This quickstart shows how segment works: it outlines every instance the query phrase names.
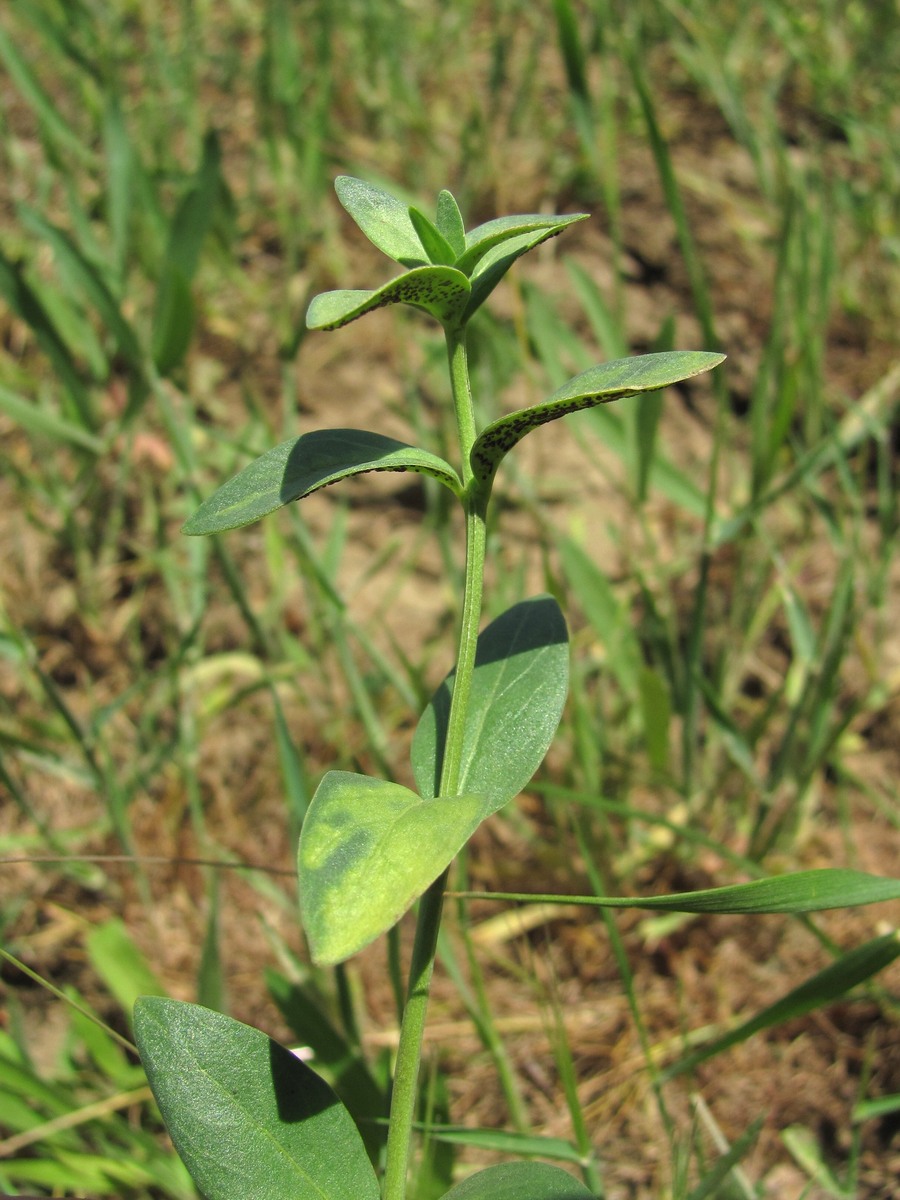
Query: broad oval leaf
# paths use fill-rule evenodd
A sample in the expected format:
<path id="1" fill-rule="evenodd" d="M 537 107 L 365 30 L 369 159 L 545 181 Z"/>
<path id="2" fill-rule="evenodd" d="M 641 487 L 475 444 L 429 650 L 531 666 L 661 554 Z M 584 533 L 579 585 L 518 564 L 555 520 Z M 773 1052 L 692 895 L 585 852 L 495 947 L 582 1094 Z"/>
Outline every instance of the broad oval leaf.
<path id="1" fill-rule="evenodd" d="M 408 271 L 377 290 L 340 290 L 321 293 L 313 298 L 307 311 L 306 324 L 309 329 L 331 330 L 339 328 L 378 308 L 397 303 L 406 303 L 425 311 L 444 324 L 452 324 L 459 320 L 467 305 L 470 294 L 470 285 L 466 276 L 454 268 L 446 266 L 424 266 Z"/>
<path id="2" fill-rule="evenodd" d="M 490 483 L 499 464 L 508 451 L 533 429 L 564 416 L 627 396 L 660 389 L 707 371 L 724 361 L 725 355 L 704 351 L 674 351 L 633 357 L 601 364 L 571 379 L 543 403 L 508 414 L 486 427 L 475 441 L 471 454 L 471 464 L 476 477 L 484 486 Z"/>
<path id="3" fill-rule="evenodd" d="M 480 1171 L 461 1182 L 444 1195 L 443 1200 L 594 1200 L 593 1194 L 576 1178 L 561 1168 L 540 1162 L 521 1161 L 496 1165 Z"/>
<path id="4" fill-rule="evenodd" d="M 472 275 L 474 269 L 487 253 L 502 243 L 526 235 L 531 238 L 530 246 L 535 246 L 548 239 L 556 236 L 571 225 L 589 218 L 588 213 L 576 213 L 562 216 L 541 214 L 511 215 L 493 219 L 471 230 L 465 237 L 466 248 L 454 265 L 468 275 Z"/>
<path id="5" fill-rule="evenodd" d="M 410 218 L 408 207 L 389 193 L 363 180 L 348 176 L 337 176 L 334 186 L 338 199 L 362 231 L 377 248 L 394 260 L 410 267 L 426 265 L 429 259 Z"/>
<path id="6" fill-rule="evenodd" d="M 556 601 L 550 596 L 540 596 L 518 603 L 494 621 L 479 635 L 475 667 L 469 699 L 459 790 L 486 796 L 490 812 L 496 811 L 517 795 L 527 784 L 542 761 L 554 737 L 565 702 L 568 686 L 568 641 L 564 617 Z M 419 721 L 413 740 L 411 759 L 417 787 L 424 797 L 432 797 L 438 791 L 454 677 L 452 672 L 435 694 Z"/>
<path id="7" fill-rule="evenodd" d="M 184 534 L 199 535 L 218 533 L 246 525 L 291 502 L 302 498 L 321 488 L 353 475 L 379 471 L 412 471 L 433 476 L 459 496 L 462 484 L 453 468 L 438 456 L 377 433 L 351 429 L 332 429 L 312 432 L 282 443 L 255 460 L 207 499 L 183 527 Z"/>
<path id="8" fill-rule="evenodd" d="M 378 1200 L 379 1188 L 360 1136 L 350 1116 L 330 1087 L 295 1055 L 259 1031 L 201 1006 L 157 997 L 143 997 L 135 1005 L 134 1022 L 136 1038 L 147 1077 L 176 1148 L 205 1200 L 244 1200 L 252 1195 L 272 1200 Z"/>
<path id="9" fill-rule="evenodd" d="M 392 926 L 450 863 L 487 814 L 484 798 L 471 794 L 425 800 L 401 785 L 347 772 L 328 772 L 319 785 L 304 820 L 298 854 L 300 905 L 313 959 L 322 965 L 342 962 Z"/>

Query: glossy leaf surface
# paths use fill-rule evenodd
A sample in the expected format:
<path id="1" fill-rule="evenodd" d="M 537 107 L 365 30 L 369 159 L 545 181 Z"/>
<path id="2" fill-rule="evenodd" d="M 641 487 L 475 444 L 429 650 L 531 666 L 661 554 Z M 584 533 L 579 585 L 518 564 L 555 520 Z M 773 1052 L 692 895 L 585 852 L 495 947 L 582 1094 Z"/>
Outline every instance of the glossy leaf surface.
<path id="1" fill-rule="evenodd" d="M 362 231 L 376 247 L 391 258 L 409 267 L 426 265 L 429 259 L 410 218 L 408 206 L 385 191 L 358 178 L 347 176 L 338 176 L 334 185 L 338 199 Z"/>
<path id="2" fill-rule="evenodd" d="M 228 1017 L 196 1005 L 160 998 L 140 998 L 135 1007 L 135 1032 L 146 1074 L 175 1146 L 206 1200 L 245 1200 L 254 1195 L 271 1200 L 378 1200 L 380 1190 L 358 1131 L 348 1113 L 329 1086 L 292 1053 L 260 1032 Z"/>
<path id="3" fill-rule="evenodd" d="M 392 304 L 405 303 L 426 311 L 444 324 L 451 324 L 458 319 L 466 309 L 470 294 L 470 286 L 466 276 L 451 266 L 424 266 L 412 270 L 374 291 L 358 290 L 342 290 L 325 292 L 314 297 L 307 312 L 306 323 L 309 329 L 331 330 L 339 328 L 379 308 Z"/>
<path id="4" fill-rule="evenodd" d="M 459 789 L 487 797 L 490 812 L 497 811 L 525 787 L 544 758 L 558 727 L 568 689 L 568 642 L 564 618 L 556 601 L 550 596 L 538 596 L 515 605 L 489 625 L 479 636 L 475 668 L 469 700 Z M 412 763 L 417 787 L 423 796 L 434 797 L 439 781 L 454 678 L 452 672 L 435 694 L 421 718 L 413 740 Z"/>
<path id="5" fill-rule="evenodd" d="M 568 381 L 545 402 L 507 415 L 487 426 L 475 441 L 471 455 L 471 463 L 476 476 L 482 483 L 488 484 L 506 453 L 533 429 L 574 412 L 594 407 L 628 395 L 634 395 L 663 388 L 705 372 L 723 362 L 725 355 L 703 351 L 674 351 L 617 360 L 594 367 Z"/>
<path id="6" fill-rule="evenodd" d="M 472 794 L 425 800 L 403 786 L 348 772 L 329 772 L 323 779 L 312 800 L 302 828 L 298 856 L 300 904 L 306 933 L 315 962 L 326 964 L 341 962 L 391 927 L 450 863 L 489 811 L 482 797 Z"/>
<path id="7" fill-rule="evenodd" d="M 377 433 L 351 429 L 332 429 L 312 432 L 282 443 L 251 463 L 204 502 L 183 527 L 185 534 L 197 535 L 219 533 L 249 524 L 282 506 L 347 477 L 374 471 L 411 471 L 431 475 L 459 494 L 462 487 L 454 469 L 438 456 Z"/>
<path id="8" fill-rule="evenodd" d="M 576 1178 L 561 1168 L 540 1162 L 521 1161 L 501 1164 L 480 1171 L 461 1182 L 444 1195 L 443 1200 L 594 1200 L 593 1194 Z"/>

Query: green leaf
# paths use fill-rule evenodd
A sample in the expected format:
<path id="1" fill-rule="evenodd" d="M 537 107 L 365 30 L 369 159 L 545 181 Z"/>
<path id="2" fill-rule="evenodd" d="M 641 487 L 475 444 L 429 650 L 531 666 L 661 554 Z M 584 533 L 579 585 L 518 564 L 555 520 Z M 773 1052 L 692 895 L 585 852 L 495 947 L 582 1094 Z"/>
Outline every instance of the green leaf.
<path id="1" fill-rule="evenodd" d="M 466 1179 L 446 1193 L 443 1200 L 594 1200 L 593 1194 L 577 1179 L 561 1168 L 544 1163 L 522 1161 L 497 1165 L 478 1172 Z"/>
<path id="2" fill-rule="evenodd" d="M 527 233 L 510 237 L 495 245 L 482 256 L 471 274 L 471 297 L 465 311 L 465 320 L 469 319 L 487 298 L 502 278 L 518 258 L 545 241 L 561 232 L 561 228 L 553 228 L 535 233 Z M 571 220 L 582 219 L 581 215 Z"/>
<path id="3" fill-rule="evenodd" d="M 362 231 L 376 247 L 391 258 L 409 267 L 426 265 L 429 259 L 411 219 L 408 206 L 386 192 L 360 179 L 348 176 L 337 176 L 334 186 L 340 202 Z"/>
<path id="4" fill-rule="evenodd" d="M 412 471 L 433 476 L 458 495 L 461 491 L 461 484 L 453 468 L 438 456 L 377 433 L 350 429 L 316 431 L 285 441 L 255 460 L 207 499 L 183 527 L 183 532 L 192 536 L 219 533 L 246 525 L 283 506 L 342 479 L 367 472 L 388 471 Z"/>
<path id="5" fill-rule="evenodd" d="M 472 276 L 475 268 L 489 252 L 503 243 L 526 236 L 530 243 L 518 252 L 521 253 L 557 235 L 573 224 L 589 218 L 587 213 L 577 213 L 564 216 L 539 214 L 513 215 L 493 219 L 477 227 L 465 235 L 466 249 L 454 265 L 467 275 Z"/>
<path id="6" fill-rule="evenodd" d="M 411 206 L 409 210 L 410 219 L 419 237 L 431 263 L 438 265 L 445 265 L 452 266 L 458 256 L 451 245 L 430 219 L 418 209 Z"/>
<path id="7" fill-rule="evenodd" d="M 542 404 L 514 412 L 492 423 L 476 439 L 471 454 L 471 463 L 476 476 L 484 485 L 488 485 L 504 455 L 533 429 L 571 413 L 612 401 L 620 397 L 656 390 L 695 376 L 720 364 L 725 356 L 714 352 L 696 351 L 678 351 L 631 357 L 599 365 L 571 379 Z"/>
<path id="8" fill-rule="evenodd" d="M 188 278 L 177 263 L 168 263 L 164 266 L 157 292 L 152 331 L 152 349 L 154 362 L 161 375 L 167 375 L 183 361 L 189 347 L 194 327 L 194 305 Z"/>
<path id="9" fill-rule="evenodd" d="M 350 1113 L 366 1146 L 371 1161 L 377 1162 L 387 1136 L 388 1096 L 376 1081 L 360 1051 L 344 1034 L 337 1031 L 318 1003 L 313 988 L 294 983 L 273 970 L 266 970 L 266 980 L 268 989 L 289 1027 L 301 1042 L 312 1049 L 316 1066 L 328 1075 L 337 1094 Z"/>
<path id="10" fill-rule="evenodd" d="M 609 897 L 507 893 L 469 893 L 473 895 L 487 895 L 496 900 L 542 901 L 615 908 L 632 908 L 691 913 L 744 914 L 808 913 L 871 904 L 900 898 L 900 880 L 842 868 L 826 868 L 799 872 L 733 885 L 687 892 L 645 897 Z"/>
<path id="11" fill-rule="evenodd" d="M 458 205 L 455 198 L 449 190 L 445 189 L 439 193 L 437 204 L 436 226 L 452 248 L 456 259 L 464 253 L 466 248 L 466 238 L 464 222 Z"/>
<path id="12" fill-rule="evenodd" d="M 448 865 L 488 813 L 483 796 L 468 794 L 424 800 L 403 786 L 348 772 L 328 772 L 312 799 L 302 830 L 298 856 L 300 903 L 313 960 L 326 965 L 343 961 L 392 926 Z"/>
<path id="13" fill-rule="evenodd" d="M 565 622 L 557 602 L 550 596 L 538 596 L 515 605 L 489 625 L 479 636 L 467 715 L 459 789 L 485 796 L 491 812 L 497 811 L 525 787 L 544 758 L 557 729 L 568 689 L 568 646 Z M 452 672 L 435 694 L 421 718 L 414 736 L 411 757 L 417 788 L 424 797 L 435 796 L 439 783 L 454 677 Z"/>
<path id="14" fill-rule="evenodd" d="M 94 928 L 86 938 L 86 948 L 91 965 L 120 1006 L 124 1013 L 129 1014 L 139 995 L 165 996 L 165 990 L 148 962 L 131 937 L 124 923 L 114 918 Z"/>
<path id="15" fill-rule="evenodd" d="M 424 266 L 409 271 L 376 290 L 341 290 L 322 293 L 314 297 L 307 312 L 306 323 L 309 329 L 333 330 L 341 327 L 378 308 L 397 303 L 405 303 L 425 311 L 444 324 L 452 324 L 459 319 L 466 307 L 470 293 L 470 284 L 466 277 L 455 268 L 444 266 Z"/>
<path id="16" fill-rule="evenodd" d="M 23 225 L 31 230 L 40 241 L 51 248 L 59 264 L 80 287 L 98 314 L 107 331 L 112 335 L 121 354 L 131 366 L 138 370 L 143 370 L 142 351 L 134 331 L 124 317 L 118 303 L 96 265 L 89 260 L 67 233 L 50 222 L 37 210 L 26 204 L 20 204 L 17 210 Z"/>
<path id="17" fill-rule="evenodd" d="M 894 961 L 900 954 L 900 940 L 896 932 L 891 932 L 853 949 L 777 1001 L 722 1037 L 718 1038 L 678 1061 L 663 1072 L 662 1082 L 691 1070 L 700 1063 L 746 1040 L 756 1033 L 796 1018 L 841 998 L 854 987 L 867 980 Z"/>
<path id="18" fill-rule="evenodd" d="M 148 1079 L 175 1146 L 206 1200 L 243 1200 L 254 1195 L 269 1200 L 378 1200 L 379 1189 L 360 1136 L 348 1113 L 328 1085 L 293 1054 L 261 1032 L 200 1006 L 157 998 L 141 998 L 135 1008 L 135 1034 Z"/>

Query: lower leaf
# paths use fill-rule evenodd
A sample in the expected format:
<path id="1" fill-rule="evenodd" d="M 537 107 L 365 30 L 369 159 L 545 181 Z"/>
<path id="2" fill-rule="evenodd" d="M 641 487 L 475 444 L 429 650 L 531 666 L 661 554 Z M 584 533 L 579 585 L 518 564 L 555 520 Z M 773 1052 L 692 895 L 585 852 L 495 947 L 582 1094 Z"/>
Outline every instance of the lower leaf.
<path id="1" fill-rule="evenodd" d="M 593 1194 L 579 1181 L 563 1169 L 540 1162 L 521 1161 L 494 1166 L 481 1171 L 465 1180 L 446 1193 L 442 1200 L 594 1200 Z"/>
<path id="2" fill-rule="evenodd" d="M 241 1200 L 263 1196 L 268 1200 L 378 1200 L 380 1190 L 361 1138 L 347 1110 L 327 1084 L 292 1053 L 261 1032 L 201 1006 L 157 997 L 143 997 L 135 1004 L 134 1027 L 137 1042 L 150 1085 L 177 1150 L 206 1200 Z"/>

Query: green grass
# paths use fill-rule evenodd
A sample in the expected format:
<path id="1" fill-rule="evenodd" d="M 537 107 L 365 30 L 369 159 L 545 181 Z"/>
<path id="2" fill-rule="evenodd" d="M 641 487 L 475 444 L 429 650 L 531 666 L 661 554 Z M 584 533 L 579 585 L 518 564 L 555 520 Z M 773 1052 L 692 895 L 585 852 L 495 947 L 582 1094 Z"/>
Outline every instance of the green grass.
<path id="1" fill-rule="evenodd" d="M 515 457 L 513 498 L 492 531 L 503 566 L 488 593 L 493 615 L 526 591 L 549 587 L 575 602 L 572 701 L 540 790 L 544 806 L 505 814 L 500 851 L 488 838 L 467 866 L 470 880 L 508 889 L 522 875 L 535 890 L 647 891 L 654 876 L 694 886 L 829 862 L 885 870 L 898 828 L 890 730 L 896 723 L 896 377 L 898 136 L 891 79 L 900 39 L 888 5 L 659 3 L 390 5 L 272 0 L 160 4 L 15 0 L 0 15 L 0 78 L 5 114 L 0 154 L 0 512 L 0 779 L 3 857 L 73 857 L 51 866 L 2 868 L 0 906 L 4 944 L 59 986 L 94 987 L 91 1005 L 125 1032 L 122 999 L 87 937 L 127 898 L 135 939 L 151 954 L 153 921 L 180 888 L 186 955 L 162 954 L 163 987 L 275 1020 L 259 965 L 266 957 L 322 1019 L 358 1066 L 360 977 L 312 972 L 291 933 L 291 883 L 258 871 L 228 872 L 90 863 L 90 854 L 135 852 L 288 867 L 305 806 L 324 764 L 396 773 L 404 770 L 408 715 L 441 676 L 457 596 L 434 580 L 460 578 L 443 530 L 440 490 L 364 482 L 218 542 L 180 538 L 179 526 L 218 482 L 279 439 L 391 406 L 383 432 L 415 441 L 444 403 L 437 345 L 420 321 L 317 341 L 302 332 L 307 297 L 348 278 L 346 230 L 329 185 L 340 171 L 394 184 L 420 203 L 449 183 L 469 216 L 590 207 L 595 219 L 527 263 L 473 333 L 473 377 L 490 421 L 506 408 L 535 402 L 574 371 L 633 349 L 719 345 L 730 357 L 714 386 L 576 417 L 539 451 Z M 1 1137 L 35 1136 L 0 1165 L 3 1188 L 142 1197 L 191 1195 L 145 1098 L 115 1104 L 139 1083 L 128 1055 L 60 1001 L 61 1049 L 33 1054 L 23 979 L 9 968 Z M 630 999 L 659 1118 L 642 1194 L 698 1196 L 722 1149 L 686 1113 L 672 1063 L 688 1057 L 700 1018 L 663 1028 L 641 1008 L 648 977 L 641 930 L 606 920 L 622 979 L 606 990 Z M 530 969 L 501 954 L 474 974 L 458 941 L 445 967 L 502 1082 L 494 1113 L 525 1137 L 545 1133 L 525 1060 L 533 1047 L 504 1031 L 499 979 L 524 988 Z M 626 1154 L 578 1104 L 602 1069 L 565 1026 L 566 1009 L 549 986 L 527 1000 L 551 1028 L 546 1059 L 572 1116 L 563 1138 L 581 1162 L 589 1142 L 611 1190 Z M 881 1075 L 842 1109 L 847 1150 L 830 1163 L 824 1141 L 778 1128 L 802 1169 L 864 1197 L 867 1125 L 852 1128 L 851 1107 L 900 1089 Z M 807 921 L 805 968 L 734 1017 L 735 1028 L 875 935 Z M 455 1122 L 452 1061 L 422 1111 L 437 1129 Z M 75 912 L 77 955 L 37 936 Z M 741 1167 L 757 1183 L 781 1153 L 772 1139 Z M 446 1187 L 447 1159 L 434 1149 L 418 1195 Z M 239 906 L 266 954 L 230 945 Z M 44 1124 L 98 1103 L 110 1111 L 56 1131 Z M 546 960 L 575 980 L 562 937 L 547 940 Z M 480 1162 L 499 1145 L 473 1130 L 462 1158 Z M 887 982 L 868 996 L 888 1026 L 897 1011 Z M 369 1056 L 372 1106 L 385 1073 Z M 587 501 L 569 483 L 576 469 L 590 481 Z M 697 925 L 666 927 L 677 948 Z M 348 337 L 366 369 L 349 369 Z"/>

